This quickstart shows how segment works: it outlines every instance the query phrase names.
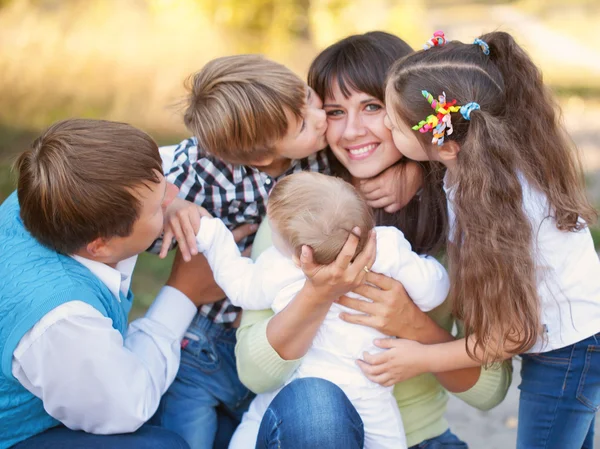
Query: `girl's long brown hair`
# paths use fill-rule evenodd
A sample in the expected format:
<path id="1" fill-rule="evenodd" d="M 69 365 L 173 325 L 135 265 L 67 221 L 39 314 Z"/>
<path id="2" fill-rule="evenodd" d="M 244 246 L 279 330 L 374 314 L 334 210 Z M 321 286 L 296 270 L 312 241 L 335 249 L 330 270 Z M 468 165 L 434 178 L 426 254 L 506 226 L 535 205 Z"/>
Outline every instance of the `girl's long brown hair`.
<path id="1" fill-rule="evenodd" d="M 308 83 L 322 99 L 331 95 L 333 83 L 337 81 L 343 94 L 347 96 L 351 96 L 351 89 L 369 94 L 384 103 L 386 74 L 395 61 L 413 52 L 412 48 L 400 38 L 391 34 L 379 31 L 350 36 L 332 45 L 321 52 L 312 63 L 308 75 Z M 422 166 L 424 181 L 421 193 L 410 201 L 401 211 L 391 214 L 382 209 L 373 210 L 377 226 L 395 226 L 403 232 L 415 252 L 434 255 L 440 251 L 445 244 L 447 232 L 446 227 L 447 220 L 446 203 L 442 182 L 445 171 L 441 164 L 433 162 L 424 162 Z M 328 149 L 333 173 L 349 182 L 351 177 L 347 170 L 337 160 L 332 152 Z M 397 164 L 404 168 L 408 160 L 404 157 Z"/>
<path id="2" fill-rule="evenodd" d="M 469 354 L 486 364 L 498 360 L 502 349 L 508 347 L 516 354 L 530 349 L 541 334 L 540 307 L 536 283 L 536 267 L 533 254 L 536 233 L 523 209 L 523 179 L 546 196 L 550 205 L 549 213 L 560 230 L 575 232 L 595 220 L 595 212 L 586 198 L 580 161 L 562 126 L 555 101 L 543 83 L 540 71 L 508 33 L 493 32 L 479 37 L 489 45 L 490 54 L 486 56 L 478 45 L 454 42 L 410 55 L 396 63 L 390 72 L 388 87 L 396 116 L 412 127 L 433 111 L 420 92 L 426 90 L 436 97 L 444 92 L 449 100 L 456 99 L 459 105 L 477 101 L 482 109 L 472 112 L 468 122 L 458 112 L 452 115 L 454 133 L 446 138 L 460 144 L 456 167 L 451 171 L 452 203 L 456 218 L 452 225 L 448 250 L 451 282 L 450 296 L 456 316 L 464 321 L 466 336 L 475 335 L 475 347 L 466 346 Z M 425 150 L 432 151 L 431 133 L 416 133 Z"/>

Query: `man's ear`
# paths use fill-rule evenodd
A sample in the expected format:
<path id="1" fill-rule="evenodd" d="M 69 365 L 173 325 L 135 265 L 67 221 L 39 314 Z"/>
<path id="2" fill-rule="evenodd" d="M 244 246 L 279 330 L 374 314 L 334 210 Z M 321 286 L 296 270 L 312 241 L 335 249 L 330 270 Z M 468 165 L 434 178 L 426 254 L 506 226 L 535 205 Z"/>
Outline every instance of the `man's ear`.
<path id="1" fill-rule="evenodd" d="M 450 162 L 456 160 L 457 156 L 460 151 L 460 147 L 456 141 L 448 140 L 442 145 L 437 148 L 439 159 L 442 162 Z"/>
<path id="2" fill-rule="evenodd" d="M 86 245 L 85 250 L 89 256 L 95 259 L 104 259 L 111 256 L 112 252 L 110 244 L 110 239 L 99 237 Z"/>

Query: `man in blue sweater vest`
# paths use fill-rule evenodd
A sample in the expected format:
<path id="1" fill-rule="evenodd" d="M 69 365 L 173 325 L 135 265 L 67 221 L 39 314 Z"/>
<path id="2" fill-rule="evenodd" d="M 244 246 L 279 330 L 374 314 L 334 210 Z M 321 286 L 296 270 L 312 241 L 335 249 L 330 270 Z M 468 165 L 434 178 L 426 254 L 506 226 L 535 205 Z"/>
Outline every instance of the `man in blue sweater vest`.
<path id="1" fill-rule="evenodd" d="M 181 340 L 198 307 L 178 290 L 168 285 L 163 288 L 145 316 L 127 325 L 127 318 L 133 296 L 129 287 L 137 255 L 149 247 L 162 231 L 164 209 L 176 194 L 176 188 L 165 181 L 157 145 L 148 135 L 126 124 L 76 119 L 63 121 L 50 127 L 17 159 L 18 187 L 0 207 L 0 449 L 11 447 L 21 449 L 55 447 L 62 448 L 186 448 L 186 443 L 176 435 L 144 424 L 156 411 L 161 396 L 167 389 L 178 371 Z"/>

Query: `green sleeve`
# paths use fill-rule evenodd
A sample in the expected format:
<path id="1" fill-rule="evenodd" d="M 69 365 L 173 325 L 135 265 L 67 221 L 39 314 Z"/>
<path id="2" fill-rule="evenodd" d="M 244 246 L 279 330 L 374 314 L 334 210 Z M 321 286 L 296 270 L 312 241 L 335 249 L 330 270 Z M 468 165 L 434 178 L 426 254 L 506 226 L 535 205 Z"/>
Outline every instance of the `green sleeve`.
<path id="1" fill-rule="evenodd" d="M 480 376 L 476 384 L 468 390 L 460 393 L 451 393 L 455 396 L 472 406 L 480 410 L 485 411 L 492 409 L 503 401 L 506 395 L 512 381 L 512 358 L 501 363 L 497 363 L 487 368 L 482 367 Z M 464 334 L 461 323 L 457 321 L 458 337 L 462 337 Z"/>
<path id="2" fill-rule="evenodd" d="M 237 331 L 237 342 L 235 350 L 238 375 L 242 383 L 249 389 L 257 394 L 274 390 L 282 386 L 299 366 L 301 359 L 293 360 L 283 360 L 269 343 L 266 332 L 268 324 L 273 315 L 273 310 L 263 310 L 257 311 L 245 310 L 242 315 L 241 324 Z"/>

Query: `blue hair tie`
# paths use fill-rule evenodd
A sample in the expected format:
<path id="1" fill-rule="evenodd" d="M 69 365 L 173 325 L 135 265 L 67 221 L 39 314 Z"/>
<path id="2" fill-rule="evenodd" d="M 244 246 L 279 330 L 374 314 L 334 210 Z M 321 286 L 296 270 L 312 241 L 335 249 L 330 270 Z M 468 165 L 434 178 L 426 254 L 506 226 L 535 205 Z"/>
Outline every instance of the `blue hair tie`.
<path id="1" fill-rule="evenodd" d="M 489 46 L 486 42 L 479 38 L 476 38 L 472 44 L 479 45 L 485 55 L 489 55 L 490 54 L 490 50 Z"/>
<path id="2" fill-rule="evenodd" d="M 470 116 L 472 112 L 472 111 L 481 109 L 479 104 L 475 102 L 471 102 L 464 105 L 460 107 L 460 112 L 465 120 L 470 120 Z"/>

